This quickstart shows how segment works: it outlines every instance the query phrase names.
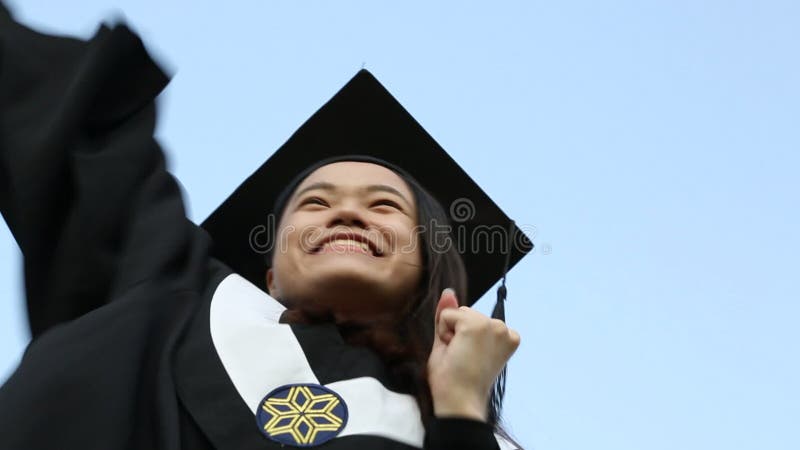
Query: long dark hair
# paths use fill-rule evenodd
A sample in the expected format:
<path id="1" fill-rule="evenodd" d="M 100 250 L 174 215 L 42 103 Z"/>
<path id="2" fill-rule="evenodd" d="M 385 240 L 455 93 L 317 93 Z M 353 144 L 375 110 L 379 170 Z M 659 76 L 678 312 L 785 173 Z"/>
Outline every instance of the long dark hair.
<path id="1" fill-rule="evenodd" d="M 423 423 L 426 427 L 433 416 L 433 403 L 427 377 L 427 363 L 433 343 L 435 311 L 442 292 L 446 288 L 453 289 L 461 305 L 466 305 L 467 293 L 467 272 L 463 261 L 452 239 L 448 240 L 435 235 L 450 226 L 449 218 L 440 203 L 411 176 L 391 165 L 386 165 L 405 181 L 413 193 L 417 206 L 417 240 L 422 251 L 422 277 L 414 295 L 403 315 L 392 326 L 339 326 L 340 331 L 345 341 L 353 345 L 362 345 L 372 349 L 380 356 L 398 383 L 411 389 L 419 405 Z M 488 423 L 494 427 L 497 434 L 516 445 L 500 424 L 500 410 L 502 403 L 502 391 L 495 387 L 492 392 L 487 411 Z M 301 309 L 291 309 L 284 312 L 281 321 L 288 323 L 314 323 L 327 319 L 308 315 Z M 276 211 L 282 215 L 284 203 L 292 194 L 297 185 L 312 171 L 326 164 L 318 164 L 303 173 L 289 185 L 276 206 Z M 267 263 L 272 266 L 272 254 L 267 254 Z M 275 223 L 281 223 L 281 216 Z"/>

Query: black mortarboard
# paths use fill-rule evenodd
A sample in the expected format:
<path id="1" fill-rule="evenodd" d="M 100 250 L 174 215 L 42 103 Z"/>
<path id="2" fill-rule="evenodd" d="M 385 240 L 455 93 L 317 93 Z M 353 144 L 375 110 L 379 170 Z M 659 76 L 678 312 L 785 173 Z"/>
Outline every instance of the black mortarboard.
<path id="1" fill-rule="evenodd" d="M 503 279 L 493 316 L 503 318 L 503 301 L 505 297 L 505 273 L 534 247 L 530 241 L 487 195 L 368 71 L 362 69 L 330 100 L 312 116 L 260 167 L 237 188 L 202 224 L 214 240 L 214 256 L 266 292 L 264 248 L 260 247 L 268 233 L 270 215 L 278 198 L 300 173 L 321 161 L 346 155 L 362 155 L 384 161 L 408 173 L 436 198 L 451 216 L 454 245 L 458 245 L 468 273 L 468 303 L 473 305 L 496 281 Z"/>

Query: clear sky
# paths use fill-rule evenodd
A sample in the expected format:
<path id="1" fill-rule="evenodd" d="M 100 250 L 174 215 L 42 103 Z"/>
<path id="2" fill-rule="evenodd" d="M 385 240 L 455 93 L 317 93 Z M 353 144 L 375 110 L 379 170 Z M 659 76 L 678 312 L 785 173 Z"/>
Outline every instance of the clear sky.
<path id="1" fill-rule="evenodd" d="M 161 100 L 160 134 L 172 170 L 182 183 L 191 218 L 200 222 L 307 118 L 363 66 L 370 70 L 518 223 L 535 232 L 536 251 L 510 272 L 508 315 L 524 341 L 511 363 L 505 415 L 511 430 L 526 448 L 541 450 L 744 449 L 797 450 L 800 446 L 800 310 L 798 174 L 800 163 L 800 2 L 767 0 L 559 1 L 401 1 L 81 1 L 18 0 L 10 2 L 20 19 L 39 27 L 87 37 L 103 19 L 123 16 L 175 77 Z M 0 378 L 13 370 L 26 344 L 20 262 L 17 246 L 3 223 L 0 234 Z M 483 299 L 480 308 L 490 310 L 492 298 Z"/>

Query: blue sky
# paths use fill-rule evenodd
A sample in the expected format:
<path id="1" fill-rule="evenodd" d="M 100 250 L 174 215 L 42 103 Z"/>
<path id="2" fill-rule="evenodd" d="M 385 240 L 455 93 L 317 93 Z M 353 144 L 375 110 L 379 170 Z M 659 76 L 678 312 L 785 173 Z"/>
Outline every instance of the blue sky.
<path id="1" fill-rule="evenodd" d="M 182 183 L 191 218 L 201 222 L 237 185 L 363 65 L 375 75 L 512 218 L 534 232 L 538 249 L 510 273 L 508 315 L 524 341 L 511 363 L 505 415 L 512 433 L 530 450 L 800 449 L 800 341 L 799 212 L 800 120 L 800 3 L 788 1 L 499 1 L 495 2 L 239 1 L 87 1 L 68 5 L 40 0 L 10 1 L 20 19 L 38 27 L 88 37 L 100 21 L 123 16 L 175 77 L 162 98 L 159 131 L 172 170 Z M 18 249 L 4 224 L 0 234 L 0 378 L 14 369 L 26 342 Z M 485 298 L 479 307 L 488 311 L 493 300 Z"/>

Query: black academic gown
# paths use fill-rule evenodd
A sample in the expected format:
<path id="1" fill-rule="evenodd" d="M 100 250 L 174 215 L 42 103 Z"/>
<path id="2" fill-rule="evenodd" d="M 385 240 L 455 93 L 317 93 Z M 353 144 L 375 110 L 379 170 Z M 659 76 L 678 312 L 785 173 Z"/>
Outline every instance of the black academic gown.
<path id="1" fill-rule="evenodd" d="M 280 306 L 211 256 L 211 237 L 185 217 L 179 185 L 165 168 L 163 153 L 153 137 L 156 98 L 168 79 L 148 56 L 139 39 L 123 26 L 102 29 L 88 42 L 42 35 L 16 24 L 0 5 L 0 209 L 24 255 L 25 284 L 32 339 L 17 370 L 0 389 L 0 449 L 265 449 L 282 447 L 262 434 L 255 419 L 259 396 L 280 384 L 311 381 L 348 392 L 353 404 L 348 425 L 356 427 L 319 446 L 328 449 L 494 449 L 499 447 L 489 425 L 464 419 L 433 419 L 423 435 L 415 436 L 422 426 L 402 389 L 394 385 L 378 357 L 368 349 L 345 345 L 335 327 L 275 324 L 274 315 Z M 383 406 L 366 415 L 359 408 L 372 408 L 373 394 L 383 399 Z M 375 426 L 367 416 L 390 418 Z M 392 408 L 396 398 L 406 409 Z M 287 371 L 287 363 L 299 367 Z"/>

